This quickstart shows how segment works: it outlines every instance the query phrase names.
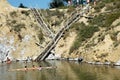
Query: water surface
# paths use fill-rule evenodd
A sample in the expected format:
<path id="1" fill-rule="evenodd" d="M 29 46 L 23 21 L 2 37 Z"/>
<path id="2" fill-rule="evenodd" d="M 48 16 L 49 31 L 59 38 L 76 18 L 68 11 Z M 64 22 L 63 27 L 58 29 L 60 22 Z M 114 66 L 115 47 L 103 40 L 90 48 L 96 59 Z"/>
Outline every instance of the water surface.
<path id="1" fill-rule="evenodd" d="M 120 75 L 119 77 L 120 72 L 120 68 L 119 66 L 115 67 L 113 67 L 106 65 L 93 65 L 84 63 L 80 63 L 71 61 L 72 62 L 64 61 L 45 61 L 47 62 L 34 63 L 36 62 L 32 63 L 32 62 L 25 64 L 27 63 L 19 62 L 12 62 L 12 64 L 0 63 L 0 80 L 120 80 Z M 37 66 L 41 65 L 42 66 L 57 66 L 57 68 L 55 69 L 44 69 L 40 71 L 38 70 L 22 71 L 7 71 L 10 69 L 24 68 L 25 65 L 29 66 L 27 67 L 32 67 L 33 64 Z"/>

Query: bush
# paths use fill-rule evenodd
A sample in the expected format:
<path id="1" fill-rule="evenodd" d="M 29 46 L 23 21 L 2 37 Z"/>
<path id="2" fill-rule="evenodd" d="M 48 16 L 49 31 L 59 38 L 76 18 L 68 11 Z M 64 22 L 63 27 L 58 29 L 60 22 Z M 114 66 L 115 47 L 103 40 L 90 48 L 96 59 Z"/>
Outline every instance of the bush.
<path id="1" fill-rule="evenodd" d="M 110 14 L 106 15 L 106 18 L 104 23 L 103 23 L 105 27 L 110 27 L 113 22 L 114 21 L 120 17 L 120 11 L 118 12 L 114 12 Z"/>
<path id="2" fill-rule="evenodd" d="M 13 17 L 17 17 L 17 15 L 16 11 L 12 11 L 11 13 L 10 11 L 10 16 Z"/>
<path id="3" fill-rule="evenodd" d="M 99 27 L 103 26 L 104 21 L 105 19 L 105 15 L 103 14 L 101 14 L 96 16 L 91 20 L 89 20 L 89 23 L 92 25 L 97 25 Z"/>
<path id="4" fill-rule="evenodd" d="M 41 30 L 40 30 L 38 34 L 39 42 L 40 43 L 42 43 L 44 40 L 44 36 Z"/>
<path id="5" fill-rule="evenodd" d="M 20 32 L 22 28 L 25 28 L 25 24 L 17 24 L 13 26 L 12 25 L 12 29 L 17 32 Z"/>
<path id="6" fill-rule="evenodd" d="M 119 26 L 120 25 L 120 21 L 119 23 L 115 26 Z"/>
<path id="7" fill-rule="evenodd" d="M 71 13 L 74 11 L 75 11 L 75 6 L 68 6 L 68 11 L 66 12 Z"/>
<path id="8" fill-rule="evenodd" d="M 94 26 L 84 26 L 84 28 L 82 28 L 79 32 L 78 36 L 80 36 L 80 38 L 86 39 L 87 38 L 91 38 L 93 36 L 94 32 L 99 31 L 99 28 Z"/>
<path id="9" fill-rule="evenodd" d="M 110 36 L 113 41 L 117 41 L 117 36 L 120 31 L 115 32 L 111 33 L 111 35 Z"/>
<path id="10" fill-rule="evenodd" d="M 30 13 L 27 11 L 26 11 L 22 10 L 21 13 L 26 15 L 27 17 Z"/>
<path id="11" fill-rule="evenodd" d="M 120 45 L 120 41 L 116 41 L 113 43 L 114 47 L 116 47 Z"/>
<path id="12" fill-rule="evenodd" d="M 101 9 L 106 6 L 107 7 L 107 10 L 112 10 L 116 8 L 120 8 L 119 4 L 120 6 L 120 1 L 118 0 L 100 0 L 95 7 L 96 12 L 100 12 Z M 105 6 L 107 5 L 105 4 L 109 4 L 112 3 L 115 5 L 113 6 L 114 5 Z"/>
<path id="13" fill-rule="evenodd" d="M 113 22 L 114 21 L 120 17 L 120 11 L 118 12 L 112 12 L 108 14 L 102 14 L 95 16 L 95 18 L 94 19 L 89 21 L 90 24 L 93 25 L 97 25 L 99 27 L 111 27 L 111 25 Z"/>
<path id="14" fill-rule="evenodd" d="M 17 21 L 16 20 L 12 20 L 11 23 L 16 24 Z"/>
<path id="15" fill-rule="evenodd" d="M 95 6 L 95 8 L 96 12 L 100 12 L 100 11 L 104 6 L 105 8 L 105 3 L 101 2 L 96 5 L 98 6 Z"/>
<path id="16" fill-rule="evenodd" d="M 110 3 L 115 2 L 120 0 L 100 0 L 104 3 Z"/>
<path id="17" fill-rule="evenodd" d="M 87 39 L 92 37 L 95 32 L 99 31 L 99 28 L 94 26 L 89 25 L 91 26 L 87 26 L 83 23 L 82 23 L 78 26 L 74 26 L 77 28 L 75 28 L 77 32 L 77 36 L 76 39 L 70 49 L 70 52 L 68 53 L 72 53 L 75 49 L 76 50 L 80 47 L 84 40 L 85 42 Z"/>

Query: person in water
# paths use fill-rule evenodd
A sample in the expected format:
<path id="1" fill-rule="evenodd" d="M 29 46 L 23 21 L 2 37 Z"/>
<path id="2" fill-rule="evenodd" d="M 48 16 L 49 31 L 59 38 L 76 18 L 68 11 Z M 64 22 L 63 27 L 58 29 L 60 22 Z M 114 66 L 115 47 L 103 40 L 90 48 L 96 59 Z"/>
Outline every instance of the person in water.
<path id="1" fill-rule="evenodd" d="M 7 56 L 7 60 L 6 61 L 8 64 L 12 62 L 11 61 Z"/>
<path id="2" fill-rule="evenodd" d="M 38 68 L 38 70 L 41 70 L 42 68 L 41 64 Z"/>
<path id="3" fill-rule="evenodd" d="M 25 67 L 25 71 L 29 70 L 28 69 L 26 65 Z"/>
<path id="4" fill-rule="evenodd" d="M 32 65 L 32 69 L 34 70 L 38 68 L 34 65 Z"/>

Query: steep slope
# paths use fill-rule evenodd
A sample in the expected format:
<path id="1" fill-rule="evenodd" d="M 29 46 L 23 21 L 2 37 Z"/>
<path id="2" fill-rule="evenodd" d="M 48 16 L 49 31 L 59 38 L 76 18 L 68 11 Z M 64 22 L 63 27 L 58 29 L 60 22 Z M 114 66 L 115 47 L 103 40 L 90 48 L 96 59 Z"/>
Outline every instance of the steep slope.
<path id="1" fill-rule="evenodd" d="M 5 60 L 6 57 L 10 57 L 12 59 L 24 59 L 28 57 L 34 58 L 36 56 L 40 53 L 41 48 L 34 43 L 38 43 L 40 42 L 39 35 L 42 35 L 42 33 L 39 27 L 38 28 L 38 24 L 35 21 L 30 12 L 28 9 L 20 9 L 20 8 L 18 9 L 11 6 L 9 4 L 7 1 L 8 0 L 0 0 L 0 58 L 1 60 Z"/>
<path id="2" fill-rule="evenodd" d="M 0 12 L 10 12 L 8 11 L 13 9 L 13 7 L 6 1 L 8 0 L 0 0 L 0 10 L 1 8 Z"/>
<path id="3" fill-rule="evenodd" d="M 112 0 L 108 1 L 102 0 L 98 2 L 96 6 L 92 6 L 92 8 L 88 14 L 89 16 L 94 15 L 94 18 L 92 19 L 88 19 L 82 18 L 84 19 L 79 20 L 79 22 L 75 23 L 71 29 L 67 32 L 58 44 L 55 50 L 56 50 L 56 53 L 61 53 L 62 57 L 71 58 L 76 58 L 81 57 L 87 62 L 104 62 L 102 63 L 109 62 L 116 62 L 120 60 L 120 35 L 120 10 L 120 1 L 118 0 Z M 76 33 L 76 36 L 75 34 L 71 36 L 72 38 L 66 37 L 66 35 L 67 33 L 67 36 L 71 34 L 71 32 L 74 33 Z M 75 37 L 75 38 L 76 39 L 71 42 L 69 41 Z M 66 45 L 66 43 L 69 43 L 69 44 Z M 66 47 L 70 46 L 69 47 L 69 48 Z M 65 36 L 66 38 L 64 39 Z M 71 44 L 73 45 L 68 45 Z M 66 39 L 70 39 L 68 40 Z M 67 42 L 65 41 L 67 40 Z M 61 46 L 62 44 L 62 48 Z"/>
<path id="4" fill-rule="evenodd" d="M 120 32 L 120 1 L 118 0 L 113 0 L 105 1 L 107 0 L 102 0 L 98 2 L 96 6 L 92 6 L 88 14 L 84 14 L 84 16 L 93 16 L 93 19 L 84 17 L 77 22 L 73 24 L 71 28 L 65 32 L 65 33 L 56 46 L 54 50 L 55 51 L 55 55 L 58 55 L 63 58 L 77 58 L 81 57 L 87 62 L 112 62 L 116 62 L 120 60 Z M 0 0 L 0 51 L 0 60 L 5 60 L 6 57 L 10 57 L 12 59 L 25 59 L 29 57 L 33 59 L 37 57 L 50 40 L 46 35 L 45 37 L 41 30 L 34 18 L 29 9 L 13 8 L 15 7 L 10 6 L 7 0 Z M 63 26 L 64 22 L 63 20 L 67 19 L 70 13 L 76 9 L 71 7 L 67 9 L 61 9 L 45 10 L 41 10 L 44 15 L 46 22 L 49 22 L 51 30 L 55 33 Z M 37 45 L 40 44 L 40 46 Z"/>

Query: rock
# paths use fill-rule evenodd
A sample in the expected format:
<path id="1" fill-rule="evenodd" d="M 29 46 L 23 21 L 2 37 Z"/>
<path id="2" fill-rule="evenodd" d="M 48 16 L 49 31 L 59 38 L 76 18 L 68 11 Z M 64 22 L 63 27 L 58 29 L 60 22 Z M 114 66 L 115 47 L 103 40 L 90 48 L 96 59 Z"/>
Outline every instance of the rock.
<path id="1" fill-rule="evenodd" d="M 48 60 L 58 60 L 62 57 L 58 54 L 51 54 L 45 59 Z"/>
<path id="2" fill-rule="evenodd" d="M 102 65 L 104 63 L 100 62 L 95 62 L 96 65 Z"/>
<path id="3" fill-rule="evenodd" d="M 112 63 L 110 62 L 105 62 L 104 65 L 110 65 Z"/>
<path id="4" fill-rule="evenodd" d="M 120 66 L 120 60 L 115 63 L 114 62 L 114 66 Z"/>

